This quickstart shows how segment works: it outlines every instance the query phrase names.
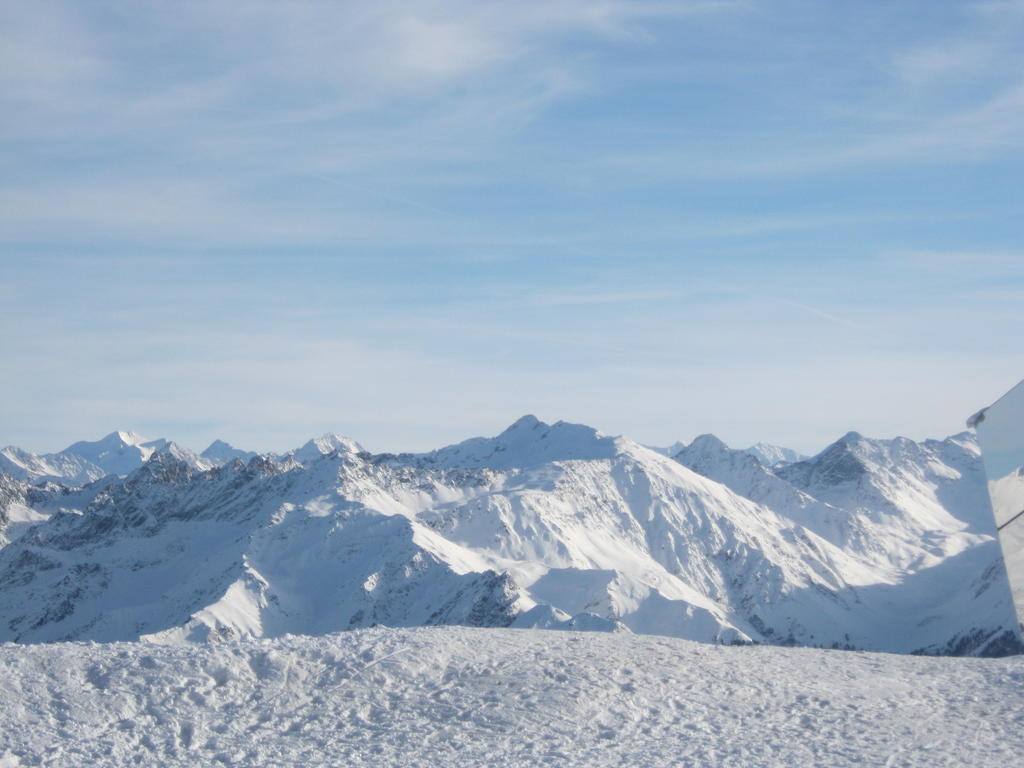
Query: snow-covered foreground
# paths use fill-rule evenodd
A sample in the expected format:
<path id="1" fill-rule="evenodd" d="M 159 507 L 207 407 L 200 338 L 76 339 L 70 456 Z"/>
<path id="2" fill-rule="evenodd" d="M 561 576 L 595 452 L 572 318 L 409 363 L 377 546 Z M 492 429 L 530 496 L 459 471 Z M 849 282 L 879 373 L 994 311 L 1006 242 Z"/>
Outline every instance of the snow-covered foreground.
<path id="1" fill-rule="evenodd" d="M 616 634 L 446 627 L 406 629 L 375 628 L 329 635 L 176 646 L 137 643 L 0 646 L 0 766 L 199 766 L 519 765 L 640 766 L 1010 766 L 1024 755 L 1024 656 L 1001 659 L 939 658 L 759 646 L 721 647 L 673 638 Z"/>

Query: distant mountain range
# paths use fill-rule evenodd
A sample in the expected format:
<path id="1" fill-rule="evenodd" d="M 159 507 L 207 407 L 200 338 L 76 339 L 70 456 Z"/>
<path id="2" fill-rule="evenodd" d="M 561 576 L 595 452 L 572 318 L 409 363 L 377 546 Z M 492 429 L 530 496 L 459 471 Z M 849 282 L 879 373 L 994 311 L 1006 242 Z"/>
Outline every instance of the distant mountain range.
<path id="1" fill-rule="evenodd" d="M 777 468 L 809 458 L 809 457 L 794 450 L 781 446 L 759 442 L 754 445 L 738 451 L 752 456 L 765 466 L 771 468 Z M 648 446 L 654 451 L 670 457 L 675 457 L 688 446 L 682 442 L 677 442 L 668 447 L 662 447 Z"/>
<path id="2" fill-rule="evenodd" d="M 223 440 L 214 440 L 200 455 L 167 439 L 149 440 L 131 431 L 115 431 L 97 441 L 80 441 L 57 453 L 33 454 L 14 446 L 8 446 L 0 450 L 0 472 L 36 485 L 41 481 L 51 481 L 73 486 L 79 486 L 111 475 L 124 476 L 141 467 L 156 452 L 167 453 L 198 470 L 207 470 L 237 459 L 247 461 L 257 456 L 256 452 L 238 449 Z M 326 434 L 309 441 L 301 447 L 285 455 L 296 457 L 300 462 L 314 458 L 343 446 L 356 450 L 361 450 L 357 443 L 340 435 Z M 283 458 L 271 453 L 274 458 Z"/>
<path id="3" fill-rule="evenodd" d="M 133 432 L 116 431 L 97 441 L 79 441 L 60 452 L 38 455 L 10 446 L 0 449 L 0 470 L 13 477 L 33 483 L 43 480 L 76 485 L 82 485 L 109 475 L 126 475 L 142 466 L 155 452 L 167 452 L 200 469 L 210 469 L 215 463 L 202 460 L 190 451 L 166 439 L 148 440 Z M 211 448 L 219 444 L 226 445 L 218 441 Z"/>
<path id="4" fill-rule="evenodd" d="M 175 642 L 295 633 L 318 634 L 355 627 L 448 624 L 629 631 L 724 643 L 751 642 L 925 653 L 995 655 L 1023 650 L 1002 563 L 977 445 L 968 432 L 939 441 L 874 440 L 850 432 L 813 458 L 763 444 L 735 451 L 710 434 L 668 449 L 654 449 L 580 425 L 542 422 L 528 415 L 494 438 L 476 438 L 424 454 L 370 454 L 349 438 L 325 434 L 284 455 L 256 455 L 217 441 L 198 455 L 171 442 L 120 432 L 38 456 L 10 446 L 0 451 L 0 641 L 131 640 Z"/>

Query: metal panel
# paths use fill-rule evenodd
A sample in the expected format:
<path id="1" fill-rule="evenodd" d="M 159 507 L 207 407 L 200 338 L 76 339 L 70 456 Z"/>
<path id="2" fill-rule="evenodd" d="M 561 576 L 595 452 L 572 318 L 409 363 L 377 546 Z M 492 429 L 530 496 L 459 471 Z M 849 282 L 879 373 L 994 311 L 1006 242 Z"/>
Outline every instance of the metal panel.
<path id="1" fill-rule="evenodd" d="M 993 404 L 968 420 L 968 425 L 976 429 L 988 480 L 988 487 L 1007 572 L 1019 622 L 1024 618 L 1024 380 Z"/>

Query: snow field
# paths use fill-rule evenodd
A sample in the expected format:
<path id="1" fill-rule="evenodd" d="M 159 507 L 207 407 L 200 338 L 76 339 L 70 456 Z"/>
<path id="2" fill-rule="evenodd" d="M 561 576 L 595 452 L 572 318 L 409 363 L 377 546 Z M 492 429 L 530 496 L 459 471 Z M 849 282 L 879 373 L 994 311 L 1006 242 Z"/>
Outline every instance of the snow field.
<path id="1" fill-rule="evenodd" d="M 376 628 L 315 637 L 295 636 L 217 644 L 159 646 L 145 643 L 0 645 L 0 766 L 284 766 L 889 766 L 1013 766 L 1024 756 L 1024 656 L 1001 659 L 941 658 L 771 647 L 720 647 L 673 638 L 619 634 L 444 627 L 406 629 Z"/>

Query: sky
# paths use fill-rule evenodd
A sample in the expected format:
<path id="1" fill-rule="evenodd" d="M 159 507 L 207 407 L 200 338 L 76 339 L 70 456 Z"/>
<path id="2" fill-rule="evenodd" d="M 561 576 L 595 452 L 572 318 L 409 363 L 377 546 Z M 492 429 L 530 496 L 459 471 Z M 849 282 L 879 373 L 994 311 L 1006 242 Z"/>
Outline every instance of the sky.
<path id="1" fill-rule="evenodd" d="M 216 437 L 255 450 L 286 450 L 328 430 L 351 436 L 373 451 L 426 450 L 476 435 L 494 435 L 523 414 L 581 423 L 658 446 L 712 432 L 737 448 L 762 440 L 814 453 L 850 429 L 875 437 L 943 437 L 1024 377 L 1024 1 L 820 3 L 814 0 L 322 2 L 68 2 L 0 0 L 0 302 L 7 320 L 0 338 L 0 443 L 49 452 L 123 428 L 201 449 Z"/>

